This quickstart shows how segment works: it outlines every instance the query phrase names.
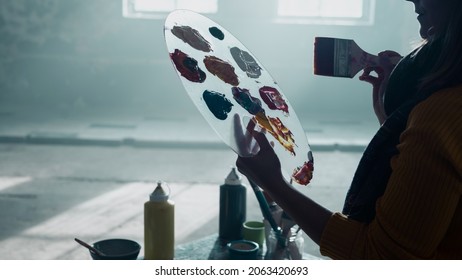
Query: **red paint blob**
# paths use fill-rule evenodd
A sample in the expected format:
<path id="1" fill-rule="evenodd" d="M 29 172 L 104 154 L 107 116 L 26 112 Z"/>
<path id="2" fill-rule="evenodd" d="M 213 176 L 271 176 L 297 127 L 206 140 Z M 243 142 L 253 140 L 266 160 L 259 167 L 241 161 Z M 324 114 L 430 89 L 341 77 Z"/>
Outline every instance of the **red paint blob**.
<path id="1" fill-rule="evenodd" d="M 177 49 L 175 49 L 174 53 L 170 53 L 170 57 L 174 63 L 177 69 L 183 77 L 192 82 L 202 83 L 206 79 L 206 75 L 198 66 L 197 60 L 188 56 L 188 55 Z"/>
<path id="2" fill-rule="evenodd" d="M 297 167 L 293 172 L 292 177 L 294 181 L 301 185 L 308 185 L 313 177 L 314 166 L 312 161 L 307 161 L 301 167 Z"/>

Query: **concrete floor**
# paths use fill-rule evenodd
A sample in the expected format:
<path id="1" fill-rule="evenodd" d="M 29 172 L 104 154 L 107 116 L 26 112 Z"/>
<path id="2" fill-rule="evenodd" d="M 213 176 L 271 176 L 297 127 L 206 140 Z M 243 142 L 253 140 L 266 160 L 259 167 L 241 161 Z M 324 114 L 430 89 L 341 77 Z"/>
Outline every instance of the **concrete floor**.
<path id="1" fill-rule="evenodd" d="M 63 117 L 55 112 L 46 112 L 30 114 L 26 111 L 3 108 L 0 112 L 16 112 L 2 114 L 0 121 L 0 259 L 90 259 L 88 251 L 73 241 L 75 237 L 91 242 L 111 237 L 130 238 L 143 244 L 143 205 L 159 179 L 168 182 L 172 191 L 172 198 L 176 204 L 176 245 L 184 244 L 217 233 L 218 229 L 219 187 L 235 162 L 236 155 L 224 145 L 202 117 L 177 120 L 170 120 L 132 115 L 124 116 L 107 114 L 97 115 L 81 114 L 72 118 Z M 330 122 L 306 122 L 307 132 L 315 160 L 314 178 L 308 187 L 300 188 L 303 192 L 333 211 L 341 210 L 344 197 L 365 145 L 375 130 L 375 122 L 349 122 L 338 120 Z M 255 197 L 249 186 L 248 191 L 247 219 L 262 220 L 262 215 Z M 305 236 L 305 252 L 319 257 L 318 247 Z"/>
<path id="2" fill-rule="evenodd" d="M 161 147 L 139 148 L 128 146 L 95 146 L 44 144 L 0 143 L 0 259 L 89 259 L 88 251 L 73 241 L 75 237 L 91 242 L 110 237 L 131 238 L 143 245 L 143 205 L 157 180 L 163 180 L 169 183 L 176 206 L 176 244 L 182 244 L 218 232 L 218 203 L 219 187 L 235 161 L 235 154 L 229 149 L 181 148 L 169 148 Z M 305 193 L 332 210 L 340 210 L 345 193 L 361 154 L 357 152 L 323 151 L 314 150 L 316 165 L 315 177 L 309 187 L 302 189 Z M 247 219 L 261 219 L 262 215 L 255 197 L 249 187 Z M 305 252 L 315 255 L 319 255 L 317 246 L 305 237 Z"/>

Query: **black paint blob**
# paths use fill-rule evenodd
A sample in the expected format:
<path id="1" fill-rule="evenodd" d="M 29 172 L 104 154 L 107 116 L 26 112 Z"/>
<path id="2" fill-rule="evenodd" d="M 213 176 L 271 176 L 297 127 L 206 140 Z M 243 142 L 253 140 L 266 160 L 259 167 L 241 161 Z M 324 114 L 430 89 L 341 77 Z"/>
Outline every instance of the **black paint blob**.
<path id="1" fill-rule="evenodd" d="M 216 38 L 220 40 L 223 40 L 225 36 L 224 35 L 224 34 L 219 28 L 215 27 L 210 27 L 209 30 L 210 33 Z"/>
<path id="2" fill-rule="evenodd" d="M 230 100 L 227 99 L 224 94 L 218 93 L 219 92 L 205 90 L 203 93 L 203 98 L 206 104 L 209 109 L 217 119 L 224 120 L 227 118 L 228 114 L 231 110 L 233 105 Z"/>

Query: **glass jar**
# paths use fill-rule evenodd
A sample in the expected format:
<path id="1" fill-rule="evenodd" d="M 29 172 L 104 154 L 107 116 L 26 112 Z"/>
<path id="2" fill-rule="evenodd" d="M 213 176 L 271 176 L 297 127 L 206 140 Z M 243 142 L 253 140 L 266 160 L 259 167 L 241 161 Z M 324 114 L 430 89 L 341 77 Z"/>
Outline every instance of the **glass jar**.
<path id="1" fill-rule="evenodd" d="M 282 232 L 280 237 L 278 237 L 275 231 L 271 230 L 267 238 L 266 243 L 266 248 L 265 259 L 270 260 L 301 260 L 303 256 L 304 244 L 304 240 L 302 232 L 298 226 L 293 226 L 288 230 Z"/>

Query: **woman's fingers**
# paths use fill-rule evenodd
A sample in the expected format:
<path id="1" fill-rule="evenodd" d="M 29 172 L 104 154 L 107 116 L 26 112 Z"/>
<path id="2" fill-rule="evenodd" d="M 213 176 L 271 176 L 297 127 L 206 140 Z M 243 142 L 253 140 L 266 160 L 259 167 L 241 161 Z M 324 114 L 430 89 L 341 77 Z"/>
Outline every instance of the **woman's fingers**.
<path id="1" fill-rule="evenodd" d="M 258 152 L 259 148 L 254 139 L 252 135 L 252 132 L 256 125 L 254 120 L 245 117 L 241 119 L 240 114 L 235 114 L 233 118 L 231 138 L 230 139 L 230 144 L 233 149 L 239 155 L 245 157 L 252 157 Z M 243 130 L 243 126 L 242 122 L 246 123 L 247 122 L 245 131 Z"/>
<path id="2" fill-rule="evenodd" d="M 378 77 L 377 77 L 370 75 L 370 72 L 364 72 L 360 77 L 359 75 L 359 80 L 367 82 L 375 86 L 379 81 Z"/>
<path id="3" fill-rule="evenodd" d="M 359 75 L 359 80 L 367 82 L 373 85 L 374 86 L 379 86 L 380 84 L 383 80 L 383 74 L 384 72 L 382 68 L 380 67 L 366 67 L 363 71 L 363 72 L 360 77 Z M 378 75 L 376 76 L 371 75 L 371 72 L 374 72 Z"/>
<path id="4" fill-rule="evenodd" d="M 247 125 L 246 129 L 245 138 L 246 136 L 247 147 L 249 147 L 249 154 L 252 156 L 256 155 L 258 152 L 260 148 L 257 142 L 255 141 L 253 136 L 252 133 L 254 130 L 256 126 L 256 121 L 253 119 L 251 119 Z"/>
<path id="5" fill-rule="evenodd" d="M 248 123 L 246 129 L 248 131 L 253 131 L 255 129 L 256 123 L 252 118 Z"/>
<path id="6" fill-rule="evenodd" d="M 264 150 L 273 149 L 271 145 L 263 132 L 259 132 L 254 130 L 252 131 L 252 135 L 255 139 L 260 147 L 261 150 Z"/>
<path id="7" fill-rule="evenodd" d="M 252 146 L 253 136 L 252 137 L 251 131 L 253 131 L 255 127 L 255 123 L 251 118 L 248 123 L 246 129 L 244 137 L 245 139 L 245 143 L 248 150 L 251 155 L 253 154 L 252 151 L 254 148 L 254 146 Z"/>

